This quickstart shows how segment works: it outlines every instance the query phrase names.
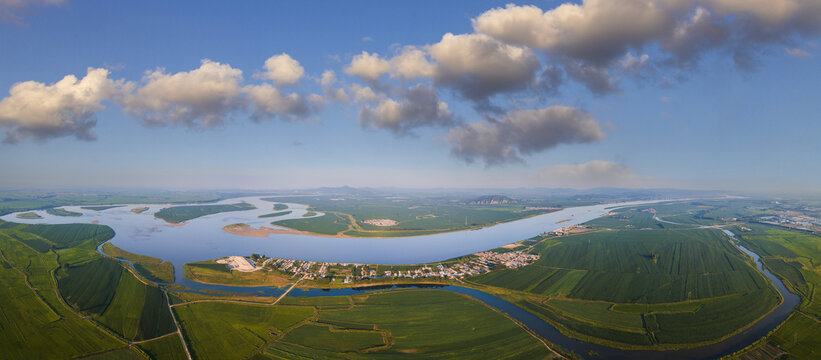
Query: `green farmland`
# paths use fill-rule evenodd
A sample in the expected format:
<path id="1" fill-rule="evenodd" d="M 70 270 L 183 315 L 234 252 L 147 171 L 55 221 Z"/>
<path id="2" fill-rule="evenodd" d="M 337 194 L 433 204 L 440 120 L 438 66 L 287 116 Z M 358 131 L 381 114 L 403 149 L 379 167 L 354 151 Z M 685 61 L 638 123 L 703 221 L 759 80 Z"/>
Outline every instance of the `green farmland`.
<path id="1" fill-rule="evenodd" d="M 313 233 L 328 235 L 335 235 L 343 233 L 351 228 L 351 224 L 349 218 L 346 216 L 340 215 L 333 213 L 328 213 L 314 218 L 292 219 L 284 220 L 273 222 L 270 224 L 302 231 L 307 231 Z"/>
<path id="2" fill-rule="evenodd" d="M 83 263 L 89 264 L 89 259 L 101 256 L 92 250 L 100 243 L 97 235 L 111 230 L 103 226 L 87 224 L 85 231 L 55 231 L 47 225 L 41 225 L 36 228 L 41 235 L 49 235 L 49 242 L 54 241 L 60 244 L 72 244 L 76 246 L 58 254 L 52 251 L 40 252 L 14 237 L 31 238 L 41 236 L 27 231 L 29 226 L 2 222 L 0 226 L 0 285 L 5 290 L 0 293 L 0 328 L 4 329 L 0 338 L 0 344 L 5 358 L 28 358 L 61 359 L 101 353 L 124 358 L 139 358 L 140 354 L 127 348 L 127 343 L 117 335 L 110 334 L 100 325 L 83 317 L 73 305 L 67 305 L 58 289 L 58 281 L 54 276 L 66 267 L 71 268 L 66 259 L 78 264 Z M 63 225 L 52 225 L 64 230 L 77 228 L 67 228 Z"/>
<path id="3" fill-rule="evenodd" d="M 476 301 L 462 295 L 440 290 L 401 290 L 382 293 L 357 295 L 349 297 L 353 304 L 346 309 L 318 310 L 318 315 L 313 322 L 307 322 L 285 334 L 264 351 L 268 354 L 280 358 L 314 359 L 319 358 L 352 358 L 356 359 L 412 357 L 430 359 L 477 358 L 501 358 L 542 359 L 551 357 L 551 353 L 538 341 L 507 318 Z M 313 301 L 324 304 L 323 298 L 300 299 L 301 304 L 309 304 Z"/>
<path id="4" fill-rule="evenodd" d="M 744 246 L 759 254 L 765 265 L 789 287 L 791 291 L 801 296 L 802 301 L 788 319 L 763 340 L 738 355 L 739 359 L 751 356 L 767 359 L 774 358 L 760 355 L 772 352 L 771 349 L 781 349 L 776 353 L 787 352 L 787 359 L 808 359 L 821 358 L 821 300 L 818 292 L 821 285 L 821 236 L 762 225 L 744 224 L 752 231 L 742 231 L 738 226 L 732 229 Z"/>
<path id="5" fill-rule="evenodd" d="M 155 217 L 162 219 L 170 223 L 178 224 L 198 217 L 224 212 L 239 211 L 255 209 L 253 205 L 246 203 L 235 203 L 237 204 L 215 205 L 201 205 L 179 206 L 164 208 L 155 213 Z"/>
<path id="6" fill-rule="evenodd" d="M 499 295 L 552 323 L 570 335 L 599 343 L 628 348 L 677 348 L 691 344 L 715 341 L 732 334 L 767 313 L 779 303 L 779 297 L 766 280 L 753 266 L 752 262 L 730 244 L 727 237 L 717 229 L 694 229 L 602 231 L 546 239 L 532 249 L 542 257 L 533 264 L 522 268 L 495 271 L 469 278 L 470 282 L 509 289 L 513 291 L 497 291 Z"/>

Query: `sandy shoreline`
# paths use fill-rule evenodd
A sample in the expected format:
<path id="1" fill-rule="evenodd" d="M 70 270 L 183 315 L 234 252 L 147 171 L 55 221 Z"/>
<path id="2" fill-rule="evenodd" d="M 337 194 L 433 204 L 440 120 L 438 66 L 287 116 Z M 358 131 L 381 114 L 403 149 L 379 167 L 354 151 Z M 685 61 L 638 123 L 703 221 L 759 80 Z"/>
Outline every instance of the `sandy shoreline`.
<path id="1" fill-rule="evenodd" d="M 285 228 L 272 228 L 261 226 L 256 229 L 248 225 L 242 226 L 234 226 L 228 225 L 221 228 L 226 232 L 235 235 L 253 237 L 266 237 L 271 234 L 283 234 L 306 235 L 337 238 L 347 238 L 350 236 L 340 235 L 334 235 L 318 234 Z"/>

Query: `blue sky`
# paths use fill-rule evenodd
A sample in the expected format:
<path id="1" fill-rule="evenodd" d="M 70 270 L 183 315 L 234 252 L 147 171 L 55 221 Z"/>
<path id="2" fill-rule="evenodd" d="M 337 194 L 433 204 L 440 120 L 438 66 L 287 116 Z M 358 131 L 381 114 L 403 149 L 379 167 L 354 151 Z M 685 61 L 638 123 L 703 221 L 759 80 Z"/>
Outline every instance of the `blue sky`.
<path id="1" fill-rule="evenodd" d="M 118 2 L 69 0 L 57 4 L 0 2 L 0 68 L 0 128 L 7 141 L 0 145 L 0 187 L 123 186 L 174 188 L 230 188 L 267 189 L 330 186 L 467 187 L 585 187 L 606 186 L 818 192 L 821 164 L 815 160 L 821 128 L 819 41 L 820 7 L 812 1 L 780 0 L 776 16 L 762 11 L 757 0 L 739 4 L 728 0 L 645 0 L 661 10 L 612 9 L 613 2 L 590 1 L 565 4 L 557 1 L 518 3 L 505 9 L 505 2 L 476 1 L 332 2 Z M 199 99 L 203 86 L 192 75 L 206 59 L 240 75 L 226 80 L 236 89 Z M 83 80 L 89 68 L 106 70 L 90 99 L 68 98 L 51 86 L 70 74 Z M 606 85 L 574 72 L 574 65 L 605 77 Z M 547 68 L 560 75 L 559 87 L 539 77 Z M 415 62 L 390 62 L 410 49 L 418 51 Z M 283 54 L 289 59 L 276 58 L 277 74 L 264 66 L 267 59 Z M 40 83 L 13 96 L 14 87 L 25 81 Z M 368 87 L 374 96 L 354 101 L 355 91 Z M 490 63 L 498 53 L 477 54 L 478 49 L 501 51 L 503 63 Z M 606 16 L 619 12 L 641 11 L 633 19 Z M 336 81 L 320 83 L 325 71 L 333 71 Z M 293 95 L 290 100 L 270 95 L 270 90 Z M 363 51 L 376 62 L 353 65 L 363 59 Z M 301 71 L 286 66 L 288 59 L 297 61 Z M 696 24 L 713 32 L 697 32 Z"/>

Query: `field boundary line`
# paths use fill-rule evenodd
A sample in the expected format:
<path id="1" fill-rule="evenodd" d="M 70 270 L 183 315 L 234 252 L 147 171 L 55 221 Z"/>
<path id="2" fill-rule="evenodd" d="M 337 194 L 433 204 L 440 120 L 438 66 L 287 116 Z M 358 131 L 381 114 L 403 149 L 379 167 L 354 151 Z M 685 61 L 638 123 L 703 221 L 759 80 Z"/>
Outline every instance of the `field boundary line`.
<path id="1" fill-rule="evenodd" d="M 180 326 L 177 320 L 174 312 L 170 303 L 170 297 L 165 289 L 162 290 L 166 298 L 168 309 L 172 316 L 176 328 L 176 332 L 179 336 L 184 349 L 188 360 L 193 360 L 189 351 L 184 337 Z"/>

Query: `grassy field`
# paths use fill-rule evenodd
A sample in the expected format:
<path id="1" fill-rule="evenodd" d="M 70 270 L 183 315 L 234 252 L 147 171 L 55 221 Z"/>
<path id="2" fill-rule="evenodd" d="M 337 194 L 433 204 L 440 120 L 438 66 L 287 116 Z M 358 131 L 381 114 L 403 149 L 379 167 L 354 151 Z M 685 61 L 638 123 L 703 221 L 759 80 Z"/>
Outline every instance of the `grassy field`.
<path id="1" fill-rule="evenodd" d="M 471 205 L 451 199 L 434 198 L 396 197 L 354 197 L 341 199 L 333 196 L 318 196 L 316 197 L 273 198 L 266 200 L 301 203 L 310 205 L 312 210 L 349 218 L 346 220 L 314 218 L 301 222 L 293 222 L 284 226 L 306 231 L 323 234 L 329 234 L 334 230 L 345 231 L 345 235 L 356 236 L 389 237 L 423 235 L 428 234 L 476 228 L 519 219 L 546 212 L 545 210 L 524 211 L 525 205 L 519 204 L 491 205 Z M 364 222 L 373 219 L 391 219 L 397 221 L 397 225 L 385 227 L 371 225 Z M 338 226 L 328 226 L 334 223 Z"/>
<path id="2" fill-rule="evenodd" d="M 181 324 L 185 336 L 188 341 L 192 355 L 199 359 L 240 359 L 248 357 L 272 338 L 272 334 L 279 334 L 300 322 L 314 315 L 314 309 L 309 307 L 275 306 L 204 302 L 177 306 L 173 308 Z"/>
<path id="3" fill-rule="evenodd" d="M 631 230 L 595 232 L 546 240 L 534 248 L 542 257 L 532 265 L 517 269 L 498 271 L 471 278 L 474 282 L 546 295 L 563 295 L 571 298 L 617 302 L 664 303 L 715 297 L 767 288 L 767 281 L 727 239 L 720 231 L 711 229 L 663 230 L 653 231 Z"/>
<path id="4" fill-rule="evenodd" d="M 281 211 L 263 215 L 258 216 L 258 218 L 266 218 L 282 216 L 292 213 L 292 211 L 288 210 L 290 211 Z"/>
<path id="5" fill-rule="evenodd" d="M 155 258 L 131 253 L 118 248 L 110 243 L 107 243 L 102 246 L 102 251 L 108 255 L 116 258 L 128 260 L 141 275 L 152 281 L 168 283 L 174 282 L 174 268 L 172 263 Z"/>
<path id="6" fill-rule="evenodd" d="M 500 295 L 552 323 L 570 335 L 596 342 L 623 347 L 676 348 L 692 344 L 718 340 L 753 322 L 778 304 L 779 298 L 763 276 L 753 267 L 752 262 L 730 244 L 727 237 L 717 229 L 686 229 L 601 231 L 569 236 L 548 238 L 533 248 L 541 257 L 532 265 L 516 269 L 499 270 L 469 278 L 469 282 L 510 289 L 516 292 L 499 291 Z"/>
<path id="7" fill-rule="evenodd" d="M 744 246 L 762 256 L 762 260 L 773 273 L 784 281 L 791 291 L 801 296 L 802 302 L 789 318 L 765 339 L 735 357 L 742 357 L 751 354 L 771 353 L 763 350 L 775 348 L 787 353 L 783 358 L 788 359 L 808 359 L 821 358 L 821 302 L 817 290 L 821 283 L 821 236 L 756 224 L 744 224 L 753 231 L 742 231 L 737 227 L 732 229 Z M 771 359 L 774 357 L 760 357 L 766 359 Z"/>
<path id="8" fill-rule="evenodd" d="M 142 343 L 137 346 L 141 349 L 153 359 L 156 360 L 183 360 L 187 359 L 184 349 L 179 336 L 173 335 Z"/>
<path id="9" fill-rule="evenodd" d="M 159 288 L 143 284 L 127 271 L 115 260 L 107 258 L 100 258 L 84 265 L 62 269 L 58 279 L 58 287 L 66 302 L 81 311 L 90 315 L 124 337 L 133 340 L 146 340 L 166 334 L 174 330 L 174 326 L 165 303 L 165 296 Z"/>
<path id="10" fill-rule="evenodd" d="M 74 212 L 70 211 L 60 208 L 53 208 L 49 209 L 46 209 L 46 213 L 57 216 L 71 216 L 73 217 L 82 216 L 82 213 Z"/>
<path id="11" fill-rule="evenodd" d="M 61 267 L 54 252 L 40 253 L 8 235 L 9 228 L 0 228 L 0 285 L 3 289 L 0 293 L 0 330 L 0 349 L 4 358 L 20 358 L 61 359 L 74 357 L 117 349 L 125 345 L 90 322 L 82 318 L 60 300 L 52 274 L 54 270 Z"/>
<path id="12" fill-rule="evenodd" d="M 170 207 L 162 209 L 155 213 L 155 217 L 162 219 L 170 223 L 180 223 L 199 217 L 224 212 L 248 210 L 255 209 L 255 206 L 247 203 L 235 203 L 237 204 L 214 205 L 195 205 Z"/>
<path id="13" fill-rule="evenodd" d="M 511 358 L 532 359 L 550 358 L 550 352 L 539 342 L 507 318 L 480 303 L 461 295 L 441 290 L 424 290 L 416 289 L 357 295 L 349 298 L 355 305 L 349 309 L 319 310 L 317 322 L 309 322 L 289 332 L 267 349 L 265 353 L 281 358 L 315 359 L 322 358 L 350 358 L 354 359 L 377 358 L 473 359 L 480 358 L 507 359 Z M 326 306 L 324 298 L 308 298 L 299 300 L 304 304 L 309 304 L 313 301 L 320 302 L 320 306 Z"/>
<path id="14" fill-rule="evenodd" d="M 301 231 L 306 231 L 319 234 L 332 235 L 336 235 L 350 229 L 351 225 L 349 218 L 347 216 L 330 213 L 325 213 L 327 214 L 317 217 L 311 218 L 283 220 L 272 222 L 272 225 L 275 225 L 289 228 Z"/>
<path id="15" fill-rule="evenodd" d="M 246 272 L 232 271 L 224 264 L 216 263 L 214 259 L 208 261 L 189 263 L 183 265 L 184 277 L 191 280 L 211 284 L 246 286 L 284 286 L 292 283 L 297 279 L 290 279 L 290 275 L 275 270 L 271 271 L 262 270 L 251 272 Z"/>

